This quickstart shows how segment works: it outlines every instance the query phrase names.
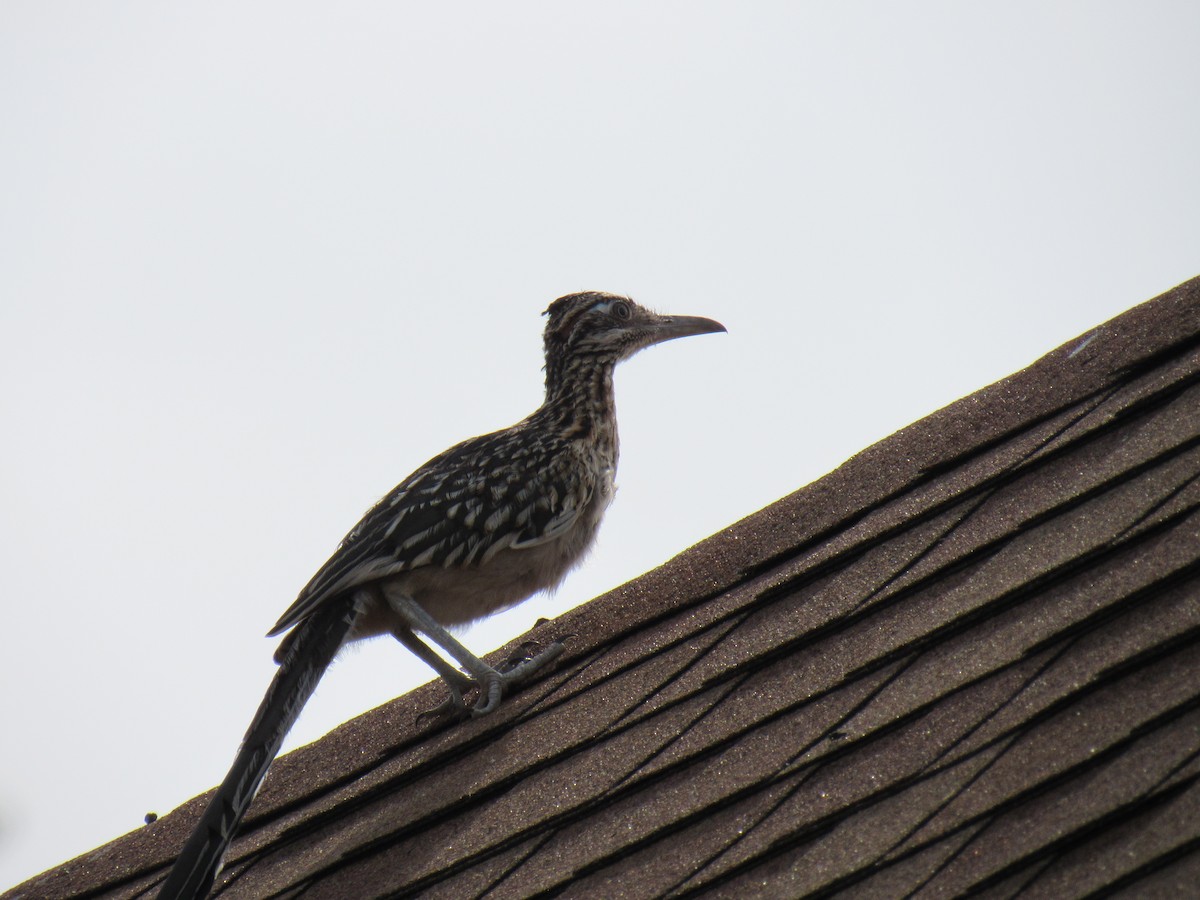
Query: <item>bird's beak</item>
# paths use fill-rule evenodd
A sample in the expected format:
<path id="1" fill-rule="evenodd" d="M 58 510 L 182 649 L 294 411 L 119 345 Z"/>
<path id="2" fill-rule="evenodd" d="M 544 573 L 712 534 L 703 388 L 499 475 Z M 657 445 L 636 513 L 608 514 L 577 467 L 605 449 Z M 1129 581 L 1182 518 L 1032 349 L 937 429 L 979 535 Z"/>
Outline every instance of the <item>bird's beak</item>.
<path id="1" fill-rule="evenodd" d="M 651 323 L 647 330 L 651 339 L 649 343 L 658 343 L 682 337 L 708 333 L 724 332 L 728 331 L 722 324 L 709 318 L 690 316 L 659 316 L 655 322 Z"/>

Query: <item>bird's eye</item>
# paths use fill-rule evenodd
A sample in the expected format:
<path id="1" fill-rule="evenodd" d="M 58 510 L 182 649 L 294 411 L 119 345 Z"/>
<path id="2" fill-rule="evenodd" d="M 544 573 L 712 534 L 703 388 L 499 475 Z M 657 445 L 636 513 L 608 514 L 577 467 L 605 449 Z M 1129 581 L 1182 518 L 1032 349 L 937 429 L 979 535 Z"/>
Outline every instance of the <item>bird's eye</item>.
<path id="1" fill-rule="evenodd" d="M 610 309 L 611 314 L 619 320 L 626 321 L 630 319 L 632 315 L 632 310 L 628 302 L 618 300 L 613 303 Z"/>

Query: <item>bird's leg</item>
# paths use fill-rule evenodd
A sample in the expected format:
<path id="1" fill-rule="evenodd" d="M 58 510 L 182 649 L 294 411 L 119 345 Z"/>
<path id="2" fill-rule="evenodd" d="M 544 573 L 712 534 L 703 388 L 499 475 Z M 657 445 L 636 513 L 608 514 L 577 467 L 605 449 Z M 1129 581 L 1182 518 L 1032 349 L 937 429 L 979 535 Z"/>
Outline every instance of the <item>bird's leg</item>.
<path id="1" fill-rule="evenodd" d="M 449 712 L 464 715 L 468 714 L 470 709 L 463 698 L 463 694 L 476 684 L 473 680 L 449 663 L 429 647 L 408 627 L 400 626 L 392 630 L 393 636 L 415 655 L 431 667 L 446 682 L 450 695 L 446 701 L 434 708 L 423 712 L 420 716 L 431 715 L 436 716 Z"/>
<path id="2" fill-rule="evenodd" d="M 556 641 L 539 654 L 504 672 L 498 671 L 473 654 L 411 598 L 388 592 L 386 598 L 389 607 L 399 615 L 410 631 L 420 631 L 448 653 L 467 673 L 480 690 L 480 700 L 470 710 L 470 716 L 480 716 L 492 712 L 499 704 L 505 689 L 522 682 L 554 660 L 564 648 Z M 429 664 L 447 680 L 452 692 L 451 709 L 463 706 L 460 692 L 457 704 L 454 700 L 455 687 L 461 687 L 463 675 L 439 658 L 436 664 L 429 659 L 438 655 L 412 635 L 412 640 L 423 649 L 419 650 L 394 631 L 398 639 Z M 454 676 L 448 676 L 447 671 L 454 671 Z"/>

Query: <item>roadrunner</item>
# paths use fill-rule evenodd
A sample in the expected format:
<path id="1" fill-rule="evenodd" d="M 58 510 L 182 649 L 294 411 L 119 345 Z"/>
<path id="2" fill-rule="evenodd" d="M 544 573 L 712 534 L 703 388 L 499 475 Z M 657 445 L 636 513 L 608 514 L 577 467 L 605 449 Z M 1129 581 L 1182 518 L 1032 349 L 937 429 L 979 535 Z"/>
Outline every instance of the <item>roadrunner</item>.
<path id="1" fill-rule="evenodd" d="M 207 896 L 226 850 L 284 738 L 324 672 L 344 642 L 389 633 L 443 677 L 450 695 L 440 709 L 474 717 L 494 711 L 506 691 L 545 667 L 563 650 L 559 642 L 504 672 L 475 657 L 446 630 L 513 606 L 540 590 L 554 588 L 588 551 L 613 493 L 618 451 L 613 385 L 614 366 L 646 346 L 685 336 L 725 331 L 724 326 L 708 318 L 656 315 L 627 298 L 598 291 L 561 296 L 545 312 L 545 401 L 533 414 L 510 428 L 464 441 L 428 461 L 378 502 L 351 531 L 267 636 L 287 633 L 275 655 L 278 670 L 248 730 L 231 769 L 180 854 L 158 897 L 175 899 Z M 460 668 L 447 661 L 418 635 L 439 646 Z"/>

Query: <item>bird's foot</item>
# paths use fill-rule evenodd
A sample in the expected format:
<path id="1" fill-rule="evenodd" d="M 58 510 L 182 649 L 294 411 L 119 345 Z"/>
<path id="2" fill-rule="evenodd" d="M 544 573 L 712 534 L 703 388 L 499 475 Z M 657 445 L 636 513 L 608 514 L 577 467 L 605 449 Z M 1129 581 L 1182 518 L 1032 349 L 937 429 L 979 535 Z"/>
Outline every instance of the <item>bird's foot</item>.
<path id="1" fill-rule="evenodd" d="M 493 712 L 500 704 L 505 694 L 512 688 L 527 680 L 550 664 L 560 655 L 564 648 L 562 643 L 554 641 L 537 654 L 510 659 L 497 668 L 485 665 L 474 678 L 458 672 L 453 678 L 442 675 L 449 691 L 447 699 L 437 706 L 420 714 L 419 719 L 427 716 L 440 717 L 448 715 L 458 718 L 476 718 Z M 464 696 L 473 690 L 479 693 L 474 703 L 468 703 Z"/>
<path id="2" fill-rule="evenodd" d="M 489 668 L 479 683 L 480 697 L 470 711 L 472 717 L 483 716 L 495 710 L 499 705 L 505 693 L 511 688 L 524 682 L 550 664 L 560 655 L 564 648 L 561 642 L 553 641 L 537 654 L 508 660 L 501 670 Z"/>
<path id="3" fill-rule="evenodd" d="M 442 673 L 442 679 L 449 691 L 447 699 L 435 707 L 423 711 L 417 715 L 417 722 L 426 717 L 440 718 L 448 715 L 457 718 L 467 718 L 471 713 L 471 706 L 465 701 L 464 695 L 474 688 L 476 684 L 474 679 L 453 669 L 449 669 Z"/>

